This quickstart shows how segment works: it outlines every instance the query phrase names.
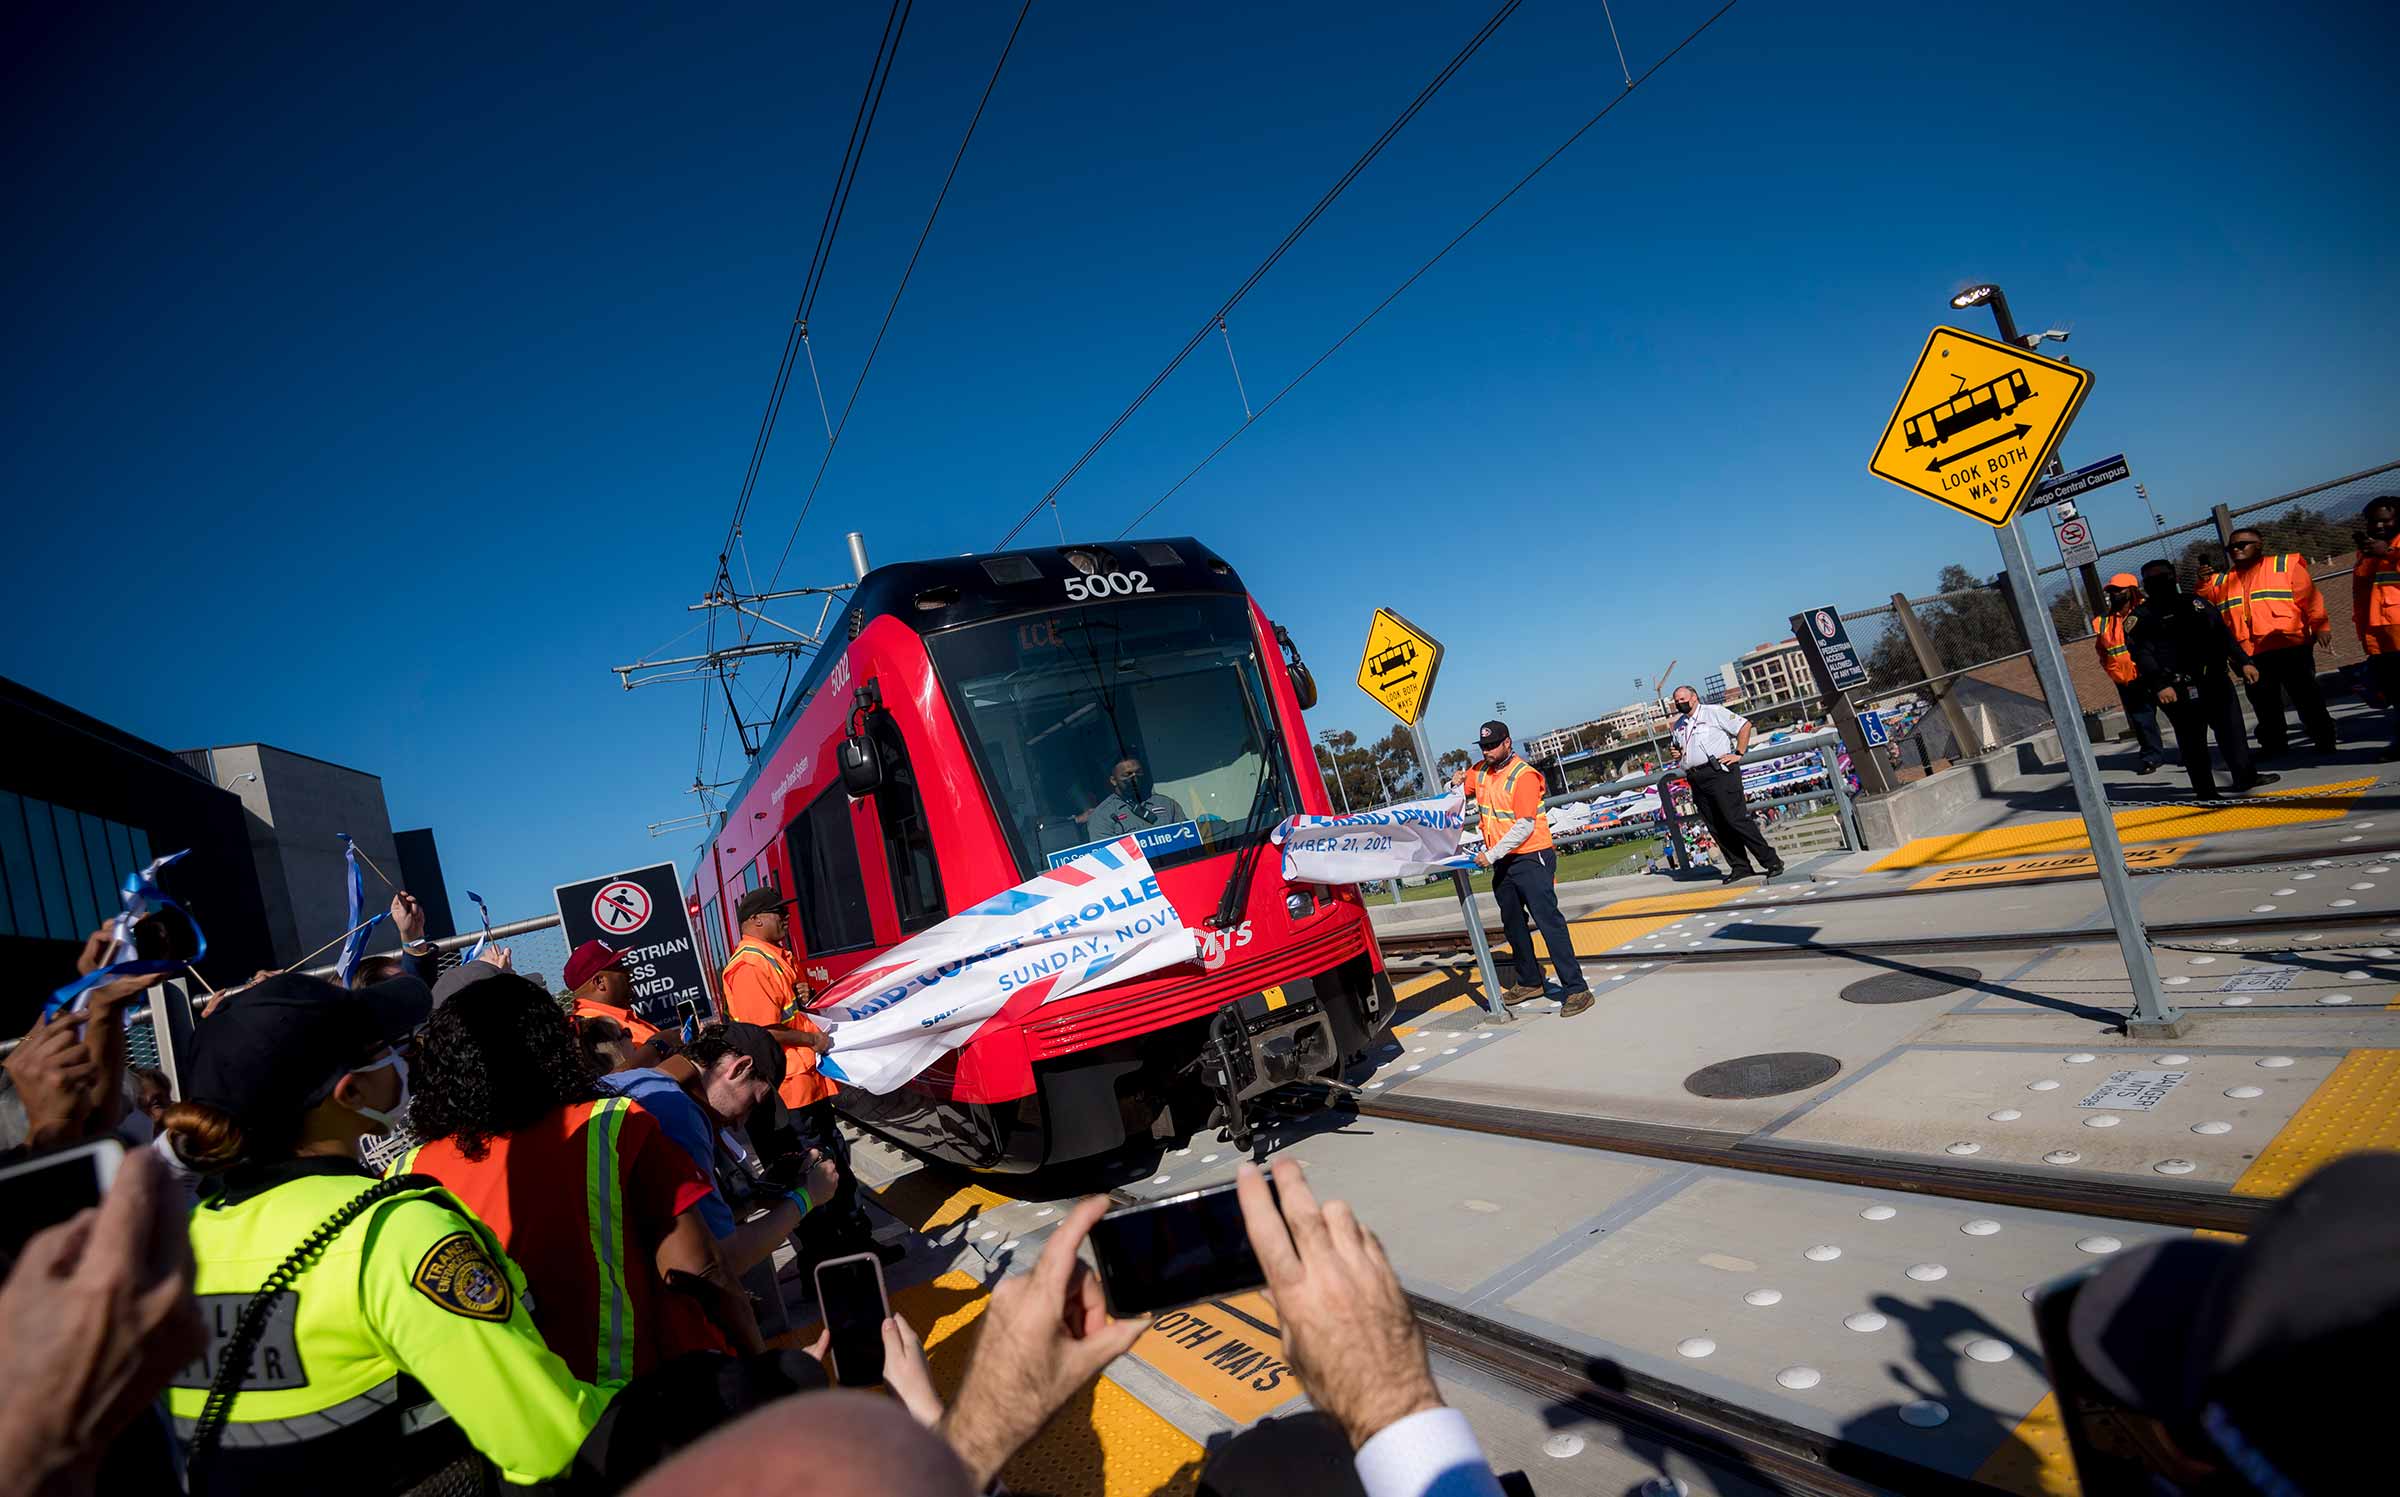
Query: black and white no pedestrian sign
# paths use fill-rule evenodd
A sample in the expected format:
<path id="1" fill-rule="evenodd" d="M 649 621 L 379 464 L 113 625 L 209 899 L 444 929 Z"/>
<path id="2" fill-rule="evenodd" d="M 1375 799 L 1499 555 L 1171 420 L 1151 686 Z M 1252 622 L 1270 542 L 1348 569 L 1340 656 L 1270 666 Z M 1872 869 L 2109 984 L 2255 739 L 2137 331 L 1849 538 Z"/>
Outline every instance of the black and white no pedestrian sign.
<path id="1" fill-rule="evenodd" d="M 554 896 L 569 951 L 595 938 L 624 953 L 626 971 L 632 983 L 634 1012 L 646 1021 L 663 1026 L 677 1025 L 685 1014 L 711 1015 L 714 1008 L 675 865 L 663 863 L 555 887 Z"/>

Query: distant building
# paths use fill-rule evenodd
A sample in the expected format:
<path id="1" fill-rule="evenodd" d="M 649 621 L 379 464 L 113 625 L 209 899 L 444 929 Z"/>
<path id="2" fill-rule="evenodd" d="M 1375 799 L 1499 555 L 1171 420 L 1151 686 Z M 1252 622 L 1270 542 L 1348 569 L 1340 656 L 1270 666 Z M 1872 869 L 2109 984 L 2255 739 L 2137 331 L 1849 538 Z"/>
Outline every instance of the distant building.
<path id="1" fill-rule="evenodd" d="M 1746 703 L 1763 707 L 1814 694 L 1814 688 L 1801 647 L 1795 640 L 1787 638 L 1782 641 L 1763 643 L 1741 656 L 1736 664 L 1738 675 L 1734 678 Z"/>
<path id="2" fill-rule="evenodd" d="M 86 936 L 120 911 L 123 877 L 165 853 L 187 852 L 161 880 L 205 933 L 209 950 L 199 969 L 215 984 L 239 981 L 270 962 L 271 949 L 240 802 L 177 755 L 8 680 L 0 678 L 0 739 L 9 745 L 0 779 L 0 1025 L 11 1035 L 24 1033 L 50 990 L 71 978 Z"/>
<path id="3" fill-rule="evenodd" d="M 1731 704 L 1743 700 L 1738 666 L 1729 660 L 1705 677 L 1699 689 L 1703 701 L 1721 704 Z"/>
<path id="4" fill-rule="evenodd" d="M 330 960 L 319 950 L 349 930 L 343 833 L 354 839 L 366 863 L 408 886 L 428 908 L 429 933 L 451 933 L 452 917 L 429 831 L 406 859 L 394 835 L 379 776 L 269 745 L 250 743 L 182 751 L 184 762 L 238 796 L 247 814 L 250 850 L 276 965 Z M 366 911 L 384 909 L 392 895 L 382 876 L 366 873 Z M 369 951 L 392 950 L 397 944 L 387 922 L 369 940 Z"/>

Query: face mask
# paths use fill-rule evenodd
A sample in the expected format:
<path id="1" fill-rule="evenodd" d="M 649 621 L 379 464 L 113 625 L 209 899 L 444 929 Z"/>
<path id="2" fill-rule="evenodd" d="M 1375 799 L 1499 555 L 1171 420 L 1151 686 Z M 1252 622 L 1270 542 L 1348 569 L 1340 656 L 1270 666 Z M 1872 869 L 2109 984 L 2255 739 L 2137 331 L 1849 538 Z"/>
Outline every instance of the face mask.
<path id="1" fill-rule="evenodd" d="M 2178 581 L 2172 574 L 2144 578 L 2143 586 L 2144 591 L 2151 599 L 2159 601 L 2169 601 L 2176 597 L 2178 590 Z"/>
<path id="2" fill-rule="evenodd" d="M 397 1127 L 409 1101 L 409 1071 L 404 1058 L 396 1052 L 387 1057 L 352 1071 L 351 1075 L 363 1075 L 373 1071 L 389 1068 L 396 1070 L 400 1081 L 400 1096 L 392 1109 L 384 1110 L 354 1104 L 351 1109 L 388 1131 Z"/>
<path id="3" fill-rule="evenodd" d="M 1130 801 L 1137 801 L 1145 797 L 1147 790 L 1147 777 L 1138 771 L 1121 776 L 1115 784 L 1121 798 Z"/>
<path id="4" fill-rule="evenodd" d="M 1678 701 L 1675 705 L 1679 714 L 1688 716 L 1694 712 L 1697 706 L 1697 702 Z"/>

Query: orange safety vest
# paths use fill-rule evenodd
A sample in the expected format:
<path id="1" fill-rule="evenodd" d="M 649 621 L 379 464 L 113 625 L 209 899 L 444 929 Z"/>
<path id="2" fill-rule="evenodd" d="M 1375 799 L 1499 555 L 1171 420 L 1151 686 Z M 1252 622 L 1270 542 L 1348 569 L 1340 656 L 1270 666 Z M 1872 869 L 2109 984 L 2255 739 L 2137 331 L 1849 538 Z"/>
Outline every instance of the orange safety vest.
<path id="1" fill-rule="evenodd" d="M 2366 654 L 2400 653 L 2400 552 L 2382 559 L 2362 554 L 2353 568 L 2353 624 Z"/>
<path id="2" fill-rule="evenodd" d="M 2126 641 L 2126 629 L 2131 614 L 2113 613 L 2092 619 L 2096 651 L 2105 672 L 2112 681 L 2128 684 L 2134 681 L 2138 673 Z"/>
<path id="3" fill-rule="evenodd" d="M 1514 757 L 1497 771 L 1489 771 L 1479 764 L 1468 771 L 1465 788 L 1487 849 L 1496 848 L 1523 818 L 1532 817 L 1534 830 L 1513 850 L 1517 855 L 1552 849 L 1554 842 L 1540 806 L 1546 785 L 1541 775 L 1520 758 Z"/>
<path id="4" fill-rule="evenodd" d="M 768 1026 L 780 1025 L 810 1033 L 818 1029 L 802 1010 L 803 989 L 792 974 L 792 955 L 753 938 L 745 938 L 736 948 L 722 975 L 721 985 L 728 1011 L 735 1021 Z M 778 1093 L 788 1108 L 801 1109 L 834 1096 L 836 1084 L 818 1073 L 814 1051 L 805 1047 L 785 1047 L 786 1075 Z"/>
<path id="5" fill-rule="evenodd" d="M 650 1023 L 628 1009 L 618 1009 L 592 999 L 578 997 L 571 1000 L 570 1017 L 576 1020 L 594 1018 L 613 1021 L 625 1029 L 631 1041 L 636 1044 L 646 1043 L 659 1032 L 658 1027 Z"/>
<path id="6" fill-rule="evenodd" d="M 2201 591 L 2216 604 L 2237 641 L 2251 651 L 2295 646 L 2330 629 L 2325 607 L 2304 560 L 2296 554 L 2284 553 L 2262 558 L 2243 573 L 2219 572 Z"/>

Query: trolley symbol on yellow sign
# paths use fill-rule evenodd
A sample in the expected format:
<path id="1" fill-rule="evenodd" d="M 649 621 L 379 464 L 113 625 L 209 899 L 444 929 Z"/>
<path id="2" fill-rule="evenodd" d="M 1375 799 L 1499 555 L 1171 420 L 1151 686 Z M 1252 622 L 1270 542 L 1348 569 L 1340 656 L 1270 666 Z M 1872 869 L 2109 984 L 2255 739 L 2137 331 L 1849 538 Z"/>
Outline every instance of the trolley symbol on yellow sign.
<path id="1" fill-rule="evenodd" d="M 1431 636 L 1388 609 L 1376 609 L 1356 679 L 1359 687 L 1405 724 L 1414 725 L 1422 718 L 1444 648 Z"/>
<path id="2" fill-rule="evenodd" d="M 1996 527 L 2008 525 L 2032 493 L 2059 440 L 2070 425 L 2091 383 L 2090 372 L 1951 327 L 1934 328 L 1871 458 L 1868 468 L 1877 476 Z"/>

